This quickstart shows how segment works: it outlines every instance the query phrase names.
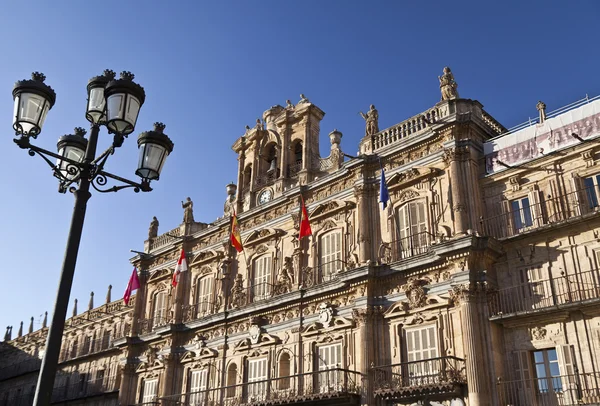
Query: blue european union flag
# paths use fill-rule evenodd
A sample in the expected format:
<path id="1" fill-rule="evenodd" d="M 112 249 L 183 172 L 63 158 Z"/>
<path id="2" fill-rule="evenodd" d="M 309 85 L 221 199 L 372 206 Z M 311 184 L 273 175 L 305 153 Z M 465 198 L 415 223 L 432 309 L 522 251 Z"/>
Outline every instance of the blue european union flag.
<path id="1" fill-rule="evenodd" d="M 382 209 L 386 209 L 389 199 L 389 194 L 385 178 L 384 168 L 381 169 L 380 190 L 380 196 L 379 200 L 382 204 Z"/>

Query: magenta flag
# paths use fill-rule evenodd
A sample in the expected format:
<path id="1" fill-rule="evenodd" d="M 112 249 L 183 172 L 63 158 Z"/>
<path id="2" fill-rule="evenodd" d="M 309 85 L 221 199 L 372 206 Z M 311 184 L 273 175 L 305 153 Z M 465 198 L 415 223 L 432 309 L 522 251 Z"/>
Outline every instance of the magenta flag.
<path id="1" fill-rule="evenodd" d="M 140 284 L 136 268 L 134 268 L 130 278 L 123 298 L 125 305 L 128 305 L 130 299 L 133 291 L 139 288 Z"/>

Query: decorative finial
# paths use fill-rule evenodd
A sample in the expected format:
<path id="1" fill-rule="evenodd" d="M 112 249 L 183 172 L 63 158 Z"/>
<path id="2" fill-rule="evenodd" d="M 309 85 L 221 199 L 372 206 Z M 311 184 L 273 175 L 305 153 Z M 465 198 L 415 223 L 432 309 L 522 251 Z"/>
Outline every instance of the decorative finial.
<path id="1" fill-rule="evenodd" d="M 536 109 L 538 110 L 539 114 L 539 122 L 540 124 L 546 121 L 546 105 L 544 102 L 540 101 L 537 102 Z"/>
<path id="2" fill-rule="evenodd" d="M 31 317 L 30 322 L 28 333 L 30 334 L 34 331 L 33 330 L 34 317 Z"/>
<path id="3" fill-rule="evenodd" d="M 166 125 L 164 123 L 160 122 L 155 122 L 154 125 L 154 131 L 161 133 L 163 133 L 164 129 L 166 128 Z"/>
<path id="4" fill-rule="evenodd" d="M 6 330 L 4 337 L 4 341 L 8 341 L 10 340 L 10 336 L 9 334 L 10 330 L 10 326 L 8 326 L 7 325 Z"/>
<path id="5" fill-rule="evenodd" d="M 78 300 L 76 299 L 74 299 L 73 316 L 73 317 L 77 316 L 77 306 Z"/>
<path id="6" fill-rule="evenodd" d="M 90 294 L 90 298 L 88 306 L 88 310 L 92 310 L 93 308 L 93 301 L 94 293 L 93 290 Z"/>
<path id="7" fill-rule="evenodd" d="M 120 74 L 120 79 L 122 80 L 126 80 L 133 81 L 135 77 L 136 76 L 132 73 L 128 71 L 122 71 Z"/>
<path id="8" fill-rule="evenodd" d="M 43 318 L 42 328 L 46 328 L 47 326 L 47 317 L 48 313 L 47 310 L 44 314 L 44 320 Z"/>
<path id="9" fill-rule="evenodd" d="M 84 128 L 80 127 L 75 127 L 74 132 L 74 134 L 78 136 L 83 137 L 85 136 L 87 132 Z"/>
<path id="10" fill-rule="evenodd" d="M 17 337 L 21 337 L 23 334 L 23 320 L 22 322 L 21 320 L 20 325 L 18 332 Z"/>
<path id="11" fill-rule="evenodd" d="M 109 285 L 108 288 L 106 296 L 106 304 L 107 304 L 111 302 L 111 293 L 112 285 Z"/>
<path id="12" fill-rule="evenodd" d="M 33 72 L 31 76 L 33 81 L 38 81 L 43 83 L 45 81 L 46 77 L 43 73 L 39 72 Z"/>
<path id="13" fill-rule="evenodd" d="M 107 69 L 103 71 L 103 74 L 109 81 L 114 79 L 116 75 L 116 74 L 113 70 Z"/>

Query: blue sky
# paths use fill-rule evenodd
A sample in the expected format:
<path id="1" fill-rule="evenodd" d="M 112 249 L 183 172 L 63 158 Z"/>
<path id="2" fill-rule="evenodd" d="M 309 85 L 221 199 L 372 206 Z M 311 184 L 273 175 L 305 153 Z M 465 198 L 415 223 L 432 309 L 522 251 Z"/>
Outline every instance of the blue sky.
<path id="1" fill-rule="evenodd" d="M 79 1 L 47 1 L 6 2 L 0 16 L 0 55 L 0 122 L 4 135 L 0 140 L 4 153 L 0 163 L 0 224 L 1 242 L 0 329 L 24 321 L 26 330 L 33 315 L 38 329 L 41 314 L 52 311 L 73 205 L 73 196 L 57 194 L 57 185 L 45 162 L 18 149 L 12 142 L 12 88 L 15 81 L 28 77 L 32 71 L 43 71 L 58 97 L 36 144 L 54 151 L 58 137 L 78 126 L 89 127 L 84 117 L 87 80 L 107 69 L 132 71 L 148 94 L 134 135 L 151 128 L 154 121 L 162 121 L 176 146 L 153 193 L 135 194 L 129 190 L 113 194 L 95 194 L 90 198 L 71 299 L 78 298 L 80 312 L 86 308 L 91 290 L 95 292 L 96 306 L 104 300 L 107 286 L 113 284 L 113 300 L 122 295 L 131 271 L 129 249 L 142 250 L 151 216 L 157 215 L 162 233 L 178 226 L 183 215 L 180 202 L 188 196 L 193 199 L 196 221 L 210 222 L 222 215 L 226 184 L 236 179 L 237 161 L 230 145 L 269 107 L 289 99 L 296 103 L 301 92 L 327 113 L 321 125 L 321 154 L 328 154 L 327 134 L 335 128 L 343 132 L 342 150 L 353 155 L 364 132 L 364 120 L 356 113 L 376 104 L 382 129 L 429 108 L 440 99 L 437 77 L 445 65 L 452 67 L 462 97 L 479 100 L 507 128 L 536 115 L 535 103 L 542 99 L 551 110 L 586 96 L 600 94 L 598 39 L 599 2 L 593 1 L 562 2 L 550 1 L 455 2 L 379 1 L 104 1 L 99 3 Z M 106 170 L 134 179 L 138 148 L 133 135 L 108 162 Z M 99 150 L 109 145 L 110 138 L 103 129 Z"/>

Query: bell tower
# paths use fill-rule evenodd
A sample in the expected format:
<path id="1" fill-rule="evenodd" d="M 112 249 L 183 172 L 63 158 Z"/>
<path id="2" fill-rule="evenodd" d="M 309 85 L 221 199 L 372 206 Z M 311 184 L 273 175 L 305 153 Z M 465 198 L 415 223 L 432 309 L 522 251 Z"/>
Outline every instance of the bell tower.
<path id="1" fill-rule="evenodd" d="M 319 143 L 320 123 L 325 113 L 301 94 L 301 100 L 295 105 L 288 100 L 285 106 L 275 105 L 263 113 L 263 122 L 258 118 L 254 128 L 247 127 L 245 134 L 236 141 L 232 148 L 238 155 L 238 189 L 236 204 L 238 212 L 248 210 L 258 205 L 263 205 L 282 195 L 285 190 L 310 182 L 319 171 Z"/>

